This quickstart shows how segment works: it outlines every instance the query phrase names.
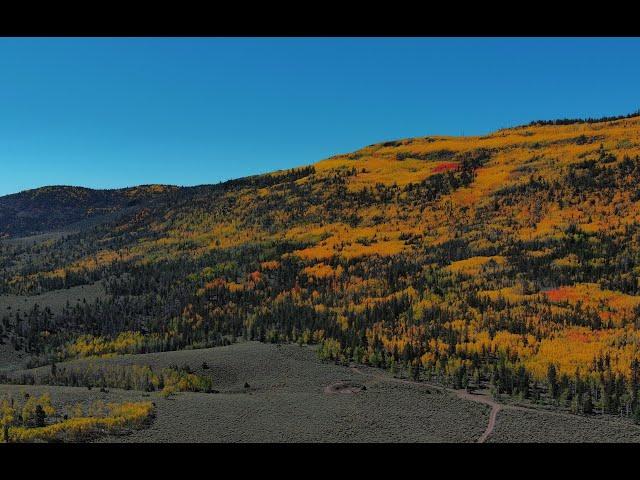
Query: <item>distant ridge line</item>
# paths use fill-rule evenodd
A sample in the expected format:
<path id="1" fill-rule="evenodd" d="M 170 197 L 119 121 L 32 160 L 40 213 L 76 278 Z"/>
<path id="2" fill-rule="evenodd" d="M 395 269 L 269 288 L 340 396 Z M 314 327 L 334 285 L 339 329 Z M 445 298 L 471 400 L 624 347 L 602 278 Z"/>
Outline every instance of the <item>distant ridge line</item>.
<path id="1" fill-rule="evenodd" d="M 600 123 L 632 118 L 640 117 L 640 108 L 634 112 L 626 115 L 610 116 L 595 118 L 578 118 L 570 119 L 570 118 L 550 120 L 541 120 L 533 121 L 524 126 L 537 126 L 560 125 L 580 124 L 589 123 Z"/>

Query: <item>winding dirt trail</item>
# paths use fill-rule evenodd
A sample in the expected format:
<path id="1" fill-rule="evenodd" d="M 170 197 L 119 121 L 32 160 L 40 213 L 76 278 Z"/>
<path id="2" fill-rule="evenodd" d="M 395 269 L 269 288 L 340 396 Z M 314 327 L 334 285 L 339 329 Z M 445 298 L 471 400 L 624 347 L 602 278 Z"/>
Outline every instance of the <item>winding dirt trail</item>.
<path id="1" fill-rule="evenodd" d="M 502 409 L 502 405 L 498 403 L 491 398 L 485 395 L 475 394 L 470 393 L 465 390 L 460 390 L 446 389 L 454 394 L 459 398 L 467 400 L 485 404 L 491 407 L 491 410 L 487 427 L 476 443 L 484 443 L 493 432 L 495 426 L 498 413 Z"/>
<path id="2" fill-rule="evenodd" d="M 497 415 L 503 406 L 486 395 L 469 393 L 465 390 L 457 390 L 432 384 L 427 382 L 421 382 L 404 379 L 400 379 L 388 376 L 381 373 L 365 373 L 354 365 L 351 370 L 363 376 L 368 376 L 378 380 L 419 386 L 432 388 L 441 391 L 452 393 L 459 398 L 466 400 L 484 404 L 490 406 L 491 410 L 487 427 L 481 436 L 478 438 L 477 443 L 484 443 L 493 432 L 496 423 Z"/>
<path id="3" fill-rule="evenodd" d="M 358 366 L 351 366 L 351 370 L 357 374 L 381 381 L 396 383 L 401 383 L 430 388 L 439 391 L 452 393 L 458 398 L 479 403 L 482 403 L 491 407 L 489 419 L 486 429 L 476 442 L 483 443 L 492 435 L 495 427 L 498 413 L 502 410 L 513 410 L 525 412 L 533 412 L 554 417 L 561 417 L 575 419 L 575 414 L 559 411 L 552 411 L 524 405 L 512 404 L 503 404 L 499 403 L 487 395 L 483 394 L 470 393 L 465 390 L 458 390 L 426 382 L 403 379 L 399 379 L 382 373 L 376 369 L 367 367 L 367 372 L 362 371 Z M 617 423 L 604 419 L 598 421 L 600 421 L 617 425 Z"/>

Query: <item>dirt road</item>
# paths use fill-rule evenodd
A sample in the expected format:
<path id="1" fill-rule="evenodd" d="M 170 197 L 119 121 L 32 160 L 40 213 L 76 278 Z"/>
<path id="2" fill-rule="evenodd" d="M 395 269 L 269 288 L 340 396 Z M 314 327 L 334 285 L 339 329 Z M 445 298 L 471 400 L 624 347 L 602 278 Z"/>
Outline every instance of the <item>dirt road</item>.
<path id="1" fill-rule="evenodd" d="M 465 390 L 457 390 L 440 386 L 425 382 L 421 382 L 404 379 L 400 379 L 386 375 L 377 372 L 373 373 L 366 373 L 354 366 L 352 370 L 360 375 L 372 377 L 378 380 L 391 382 L 408 384 L 431 388 L 452 393 L 459 398 L 466 400 L 485 404 L 491 407 L 491 410 L 487 427 L 481 436 L 478 438 L 477 443 L 484 443 L 493 432 L 496 423 L 497 415 L 503 406 L 495 401 L 487 395 L 469 393 Z"/>

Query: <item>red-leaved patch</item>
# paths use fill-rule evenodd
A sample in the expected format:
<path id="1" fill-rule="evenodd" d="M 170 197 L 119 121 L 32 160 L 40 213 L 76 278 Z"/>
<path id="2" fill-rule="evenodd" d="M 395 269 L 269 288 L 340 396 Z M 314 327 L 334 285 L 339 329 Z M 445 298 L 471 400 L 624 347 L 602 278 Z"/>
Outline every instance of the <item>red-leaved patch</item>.
<path id="1" fill-rule="evenodd" d="M 437 165 L 432 171 L 435 173 L 440 173 L 454 170 L 458 168 L 458 163 L 454 162 L 445 162 Z"/>
<path id="2" fill-rule="evenodd" d="M 563 286 L 557 288 L 548 290 L 544 292 L 547 296 L 550 301 L 555 302 L 562 302 L 566 301 L 573 302 L 581 301 L 583 302 L 587 300 L 586 294 L 582 291 L 571 286 Z"/>
<path id="3" fill-rule="evenodd" d="M 550 301 L 555 302 L 560 302 L 566 300 L 567 296 L 565 290 L 561 288 L 555 288 L 557 289 L 552 289 L 544 292 Z"/>

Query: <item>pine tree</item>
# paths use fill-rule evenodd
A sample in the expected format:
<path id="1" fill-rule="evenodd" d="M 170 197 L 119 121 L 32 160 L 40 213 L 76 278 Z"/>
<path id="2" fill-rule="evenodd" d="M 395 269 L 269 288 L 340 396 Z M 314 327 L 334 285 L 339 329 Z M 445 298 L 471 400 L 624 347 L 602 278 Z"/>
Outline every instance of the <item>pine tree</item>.
<path id="1" fill-rule="evenodd" d="M 40 404 L 37 404 L 35 410 L 35 421 L 36 427 L 41 427 L 45 426 L 46 414 L 43 408 Z"/>

